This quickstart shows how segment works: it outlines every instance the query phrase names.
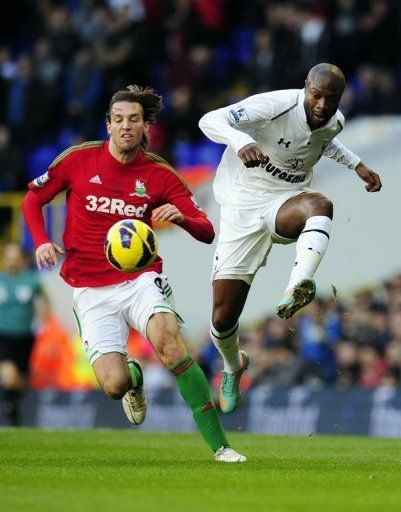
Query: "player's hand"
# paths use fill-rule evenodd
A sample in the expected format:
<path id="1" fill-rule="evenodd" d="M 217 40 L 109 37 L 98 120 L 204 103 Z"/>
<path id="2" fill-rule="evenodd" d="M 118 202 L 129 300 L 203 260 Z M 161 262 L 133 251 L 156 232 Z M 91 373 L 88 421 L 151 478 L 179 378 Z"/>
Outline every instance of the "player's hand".
<path id="1" fill-rule="evenodd" d="M 43 266 L 47 268 L 47 270 L 51 271 L 51 265 L 57 265 L 58 263 L 57 254 L 63 254 L 66 252 L 60 247 L 54 243 L 46 243 L 39 246 L 36 250 L 36 261 L 39 272 Z"/>
<path id="2" fill-rule="evenodd" d="M 166 221 L 175 223 L 180 224 L 184 221 L 184 215 L 180 212 L 176 206 L 168 203 L 166 204 L 154 209 L 152 213 L 152 220 L 159 222 L 166 222 Z"/>
<path id="3" fill-rule="evenodd" d="M 380 191 L 382 185 L 380 177 L 378 174 L 369 168 L 361 161 L 356 167 L 355 171 L 361 179 L 367 183 L 365 187 L 368 192 L 375 192 Z"/>
<path id="4" fill-rule="evenodd" d="M 263 154 L 256 143 L 251 143 L 241 148 L 238 152 L 239 157 L 247 168 L 256 167 L 260 166 L 264 168 L 269 161 L 269 157 Z"/>

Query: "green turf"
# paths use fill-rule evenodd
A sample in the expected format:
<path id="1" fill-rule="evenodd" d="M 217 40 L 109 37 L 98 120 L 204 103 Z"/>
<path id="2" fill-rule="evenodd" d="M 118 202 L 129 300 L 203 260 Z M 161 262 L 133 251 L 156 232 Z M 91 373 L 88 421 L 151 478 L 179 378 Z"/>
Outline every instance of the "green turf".
<path id="1" fill-rule="evenodd" d="M 196 511 L 287 512 L 392 512 L 401 511 L 401 441 L 366 438 L 350 438 L 317 436 L 305 437 L 274 437 L 243 434 L 230 435 L 233 445 L 250 459 L 246 464 L 225 464 L 214 462 L 208 449 L 197 435 L 162 434 L 131 431 L 44 431 L 29 429 L 0 429 L 0 512 L 54 512 L 94 511 L 99 512 Z"/>

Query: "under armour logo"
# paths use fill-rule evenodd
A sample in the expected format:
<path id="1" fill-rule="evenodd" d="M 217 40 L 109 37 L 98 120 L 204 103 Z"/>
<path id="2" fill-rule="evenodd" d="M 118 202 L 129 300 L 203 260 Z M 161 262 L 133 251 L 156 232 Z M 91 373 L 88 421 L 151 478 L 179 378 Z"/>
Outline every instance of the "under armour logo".
<path id="1" fill-rule="evenodd" d="M 277 142 L 279 145 L 284 144 L 286 149 L 288 149 L 291 143 L 291 141 L 284 142 L 284 138 L 279 138 L 281 139 Z"/>

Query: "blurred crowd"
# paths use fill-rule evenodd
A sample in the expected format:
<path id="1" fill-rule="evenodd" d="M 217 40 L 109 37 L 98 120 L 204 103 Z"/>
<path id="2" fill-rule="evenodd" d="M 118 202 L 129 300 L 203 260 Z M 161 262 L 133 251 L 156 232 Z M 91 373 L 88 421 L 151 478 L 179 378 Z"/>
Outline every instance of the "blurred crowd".
<path id="1" fill-rule="evenodd" d="M 344 69 L 348 82 L 341 107 L 347 116 L 401 113 L 401 97 L 397 92 L 401 79 L 401 3 L 396 0 L 209 0 L 22 0 L 2 11 L 0 26 L 0 191 L 23 190 L 26 182 L 40 174 L 60 151 L 73 144 L 105 137 L 104 113 L 112 93 L 130 83 L 154 86 L 163 96 L 166 108 L 152 132 L 152 148 L 177 166 L 205 163 L 213 165 L 219 158 L 222 148 L 203 139 L 196 123 L 204 112 L 254 93 L 283 88 L 302 87 L 308 69 L 317 62 L 332 61 Z"/>
<path id="2" fill-rule="evenodd" d="M 267 384 L 282 387 L 305 384 L 317 387 L 332 386 L 343 389 L 356 385 L 369 389 L 384 385 L 397 387 L 401 386 L 401 274 L 395 276 L 379 287 L 372 290 L 361 291 L 346 300 L 337 298 L 337 290 L 333 287 L 332 296 L 328 298 L 317 298 L 295 318 L 289 321 L 284 321 L 275 316 L 269 316 L 256 326 L 242 329 L 240 337 L 241 347 L 249 353 L 252 363 L 249 370 L 249 385 Z M 211 342 L 207 341 L 200 351 L 198 357 L 210 379 L 218 381 L 221 359 Z"/>
<path id="3" fill-rule="evenodd" d="M 249 353 L 251 364 L 240 383 L 247 388 L 265 384 L 280 388 L 306 384 L 315 388 L 330 387 L 345 389 L 356 386 L 371 390 L 380 386 L 401 387 L 401 273 L 378 285 L 342 298 L 333 285 L 329 297 L 317 297 L 293 319 L 285 321 L 271 314 L 254 325 L 240 325 L 240 347 Z M 64 390 L 93 389 L 97 383 L 77 332 L 72 336 L 64 330 L 38 280 L 38 274 L 30 270 L 27 258 L 16 244 L 6 244 L 3 253 L 4 270 L 0 275 L 0 390 L 8 381 L 19 391 L 29 374 L 29 386 L 34 389 L 57 389 Z M 140 359 L 144 369 L 144 377 L 147 388 L 175 388 L 175 380 L 158 359 L 150 343 L 139 332 L 131 331 L 127 344 L 128 356 Z M 217 393 L 221 380 L 222 359 L 207 334 L 203 338 L 187 339 L 192 354 L 202 367 Z M 17 370 L 14 380 L 10 371 L 4 372 L 4 363 L 14 360 Z M 34 326 L 34 340 L 29 326 Z M 22 351 L 22 342 L 27 344 L 26 350 Z"/>
<path id="4" fill-rule="evenodd" d="M 152 148 L 178 166 L 205 163 L 212 165 L 220 158 L 221 148 L 203 138 L 196 124 L 203 113 L 254 93 L 283 88 L 302 87 L 307 72 L 316 62 L 329 61 L 338 64 L 346 73 L 347 85 L 341 107 L 346 116 L 401 114 L 401 2 L 396 0 L 190 0 L 22 0 L 3 12 L 0 25 L 0 192 L 23 190 L 27 181 L 41 174 L 55 156 L 71 144 L 106 137 L 104 126 L 105 110 L 112 93 L 130 83 L 153 86 L 162 94 L 166 107 L 151 134 Z M 348 302 L 336 297 L 317 299 L 298 317 L 289 323 L 269 316 L 258 327 L 242 329 L 241 344 L 250 353 L 253 364 L 248 384 L 269 383 L 281 386 L 306 383 L 347 387 L 357 383 L 368 388 L 384 384 L 399 385 L 401 381 L 401 274 L 373 291 L 360 292 Z M 208 341 L 198 350 L 200 360 L 210 378 L 218 380 L 219 362 L 215 349 Z M 148 362 L 146 370 L 150 381 L 164 383 L 166 378 L 151 351 L 146 348 L 142 354 Z"/>

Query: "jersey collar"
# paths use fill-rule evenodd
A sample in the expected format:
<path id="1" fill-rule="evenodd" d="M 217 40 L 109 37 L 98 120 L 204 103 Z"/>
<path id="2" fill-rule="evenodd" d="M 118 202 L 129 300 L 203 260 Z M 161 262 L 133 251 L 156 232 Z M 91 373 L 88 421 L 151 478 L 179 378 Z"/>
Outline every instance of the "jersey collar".
<path id="1" fill-rule="evenodd" d="M 139 148 L 138 152 L 135 158 L 135 159 L 130 162 L 126 163 L 122 163 L 117 160 L 110 152 L 109 147 L 109 141 L 105 141 L 104 146 L 104 152 L 105 158 L 108 164 L 112 167 L 121 169 L 129 166 L 138 164 L 143 158 L 143 153 L 142 148 Z"/>

